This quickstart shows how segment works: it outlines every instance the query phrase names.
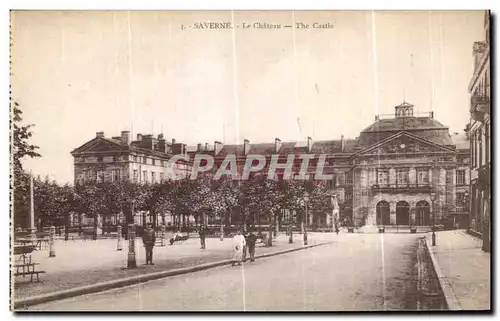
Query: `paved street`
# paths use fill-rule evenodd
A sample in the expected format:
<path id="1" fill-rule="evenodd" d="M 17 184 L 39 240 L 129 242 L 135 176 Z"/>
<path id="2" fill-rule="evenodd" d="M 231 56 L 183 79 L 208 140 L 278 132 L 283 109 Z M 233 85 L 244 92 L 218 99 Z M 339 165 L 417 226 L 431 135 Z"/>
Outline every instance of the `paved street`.
<path id="1" fill-rule="evenodd" d="M 232 267 L 228 266 L 172 277 L 143 284 L 31 307 L 31 310 L 59 311 L 70 310 L 110 310 L 119 311 L 150 310 L 162 311 L 217 310 L 281 310 L 291 310 L 295 311 L 308 310 L 388 310 L 415 309 L 415 293 L 414 272 L 417 234 L 341 234 L 336 243 L 311 249 L 258 260 L 240 267 Z"/>

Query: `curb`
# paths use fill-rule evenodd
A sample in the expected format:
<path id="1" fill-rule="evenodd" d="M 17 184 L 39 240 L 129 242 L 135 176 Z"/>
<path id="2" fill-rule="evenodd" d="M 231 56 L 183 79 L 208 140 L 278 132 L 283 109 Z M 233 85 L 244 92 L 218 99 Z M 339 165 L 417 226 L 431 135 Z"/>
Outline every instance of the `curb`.
<path id="1" fill-rule="evenodd" d="M 450 283 L 447 278 L 443 273 L 440 267 L 435 255 L 431 249 L 431 245 L 429 244 L 429 240 L 426 236 L 425 240 L 426 248 L 428 252 L 430 257 L 439 282 L 440 287 L 445 298 L 446 304 L 449 310 L 463 310 L 460 305 L 460 304 Z"/>
<path id="2" fill-rule="evenodd" d="M 221 266 L 232 264 L 234 260 L 224 260 L 216 262 L 207 263 L 191 267 L 183 268 L 167 271 L 161 271 L 114 280 L 74 288 L 30 297 L 14 301 L 13 309 L 22 309 L 30 306 L 73 297 L 100 292 L 107 290 L 134 285 L 154 280 L 204 270 Z M 329 241 L 300 247 L 267 253 L 255 256 L 255 259 L 259 259 L 307 249 L 334 243 L 334 241 Z"/>

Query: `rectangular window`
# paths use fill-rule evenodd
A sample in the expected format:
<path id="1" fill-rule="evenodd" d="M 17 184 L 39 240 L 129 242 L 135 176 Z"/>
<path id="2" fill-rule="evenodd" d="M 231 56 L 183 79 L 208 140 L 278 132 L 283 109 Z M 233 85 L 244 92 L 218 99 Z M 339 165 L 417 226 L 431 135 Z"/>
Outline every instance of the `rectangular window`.
<path id="1" fill-rule="evenodd" d="M 156 174 L 155 172 L 151 172 L 151 181 L 153 184 L 156 183 Z"/>
<path id="2" fill-rule="evenodd" d="M 113 161 L 116 162 L 118 161 L 119 157 L 117 156 L 113 156 Z"/>
<path id="3" fill-rule="evenodd" d="M 409 182 L 409 170 L 407 169 L 397 169 L 397 185 L 400 186 L 408 186 Z"/>
<path id="4" fill-rule="evenodd" d="M 345 197 L 346 201 L 352 201 L 352 191 L 346 191 L 345 193 Z"/>
<path id="5" fill-rule="evenodd" d="M 463 192 L 457 192 L 456 195 L 456 201 L 455 206 L 456 204 L 456 210 L 460 212 L 466 211 L 465 196 Z"/>
<path id="6" fill-rule="evenodd" d="M 457 170 L 456 173 L 456 185 L 466 185 L 465 178 L 465 171 L 463 170 Z"/>
<path id="7" fill-rule="evenodd" d="M 353 184 L 353 176 L 354 176 L 352 172 L 348 172 L 346 175 L 346 184 L 351 185 Z"/>
<path id="8" fill-rule="evenodd" d="M 145 155 L 143 158 L 143 163 L 146 164 L 147 164 L 147 158 Z"/>
<path id="9" fill-rule="evenodd" d="M 344 173 L 340 173 L 337 175 L 338 179 L 338 184 L 340 185 L 344 185 L 345 183 L 345 175 Z"/>
<path id="10" fill-rule="evenodd" d="M 389 170 L 383 170 L 377 169 L 377 185 L 382 186 L 387 186 L 389 183 Z"/>
<path id="11" fill-rule="evenodd" d="M 429 183 L 429 173 L 428 169 L 417 169 L 417 185 L 428 185 Z"/>
<path id="12" fill-rule="evenodd" d="M 103 156 L 98 156 L 97 159 L 98 162 L 103 162 Z"/>
<path id="13" fill-rule="evenodd" d="M 136 182 L 138 181 L 138 170 L 134 170 L 133 173 L 133 181 Z"/>
<path id="14" fill-rule="evenodd" d="M 111 175 L 111 182 L 116 182 L 117 180 L 117 170 L 112 170 Z"/>
<path id="15" fill-rule="evenodd" d="M 155 166 L 156 165 L 156 161 L 153 157 L 152 161 L 152 165 Z"/>
<path id="16" fill-rule="evenodd" d="M 104 182 L 104 172 L 100 170 L 98 171 L 97 172 L 97 182 L 100 183 Z"/>

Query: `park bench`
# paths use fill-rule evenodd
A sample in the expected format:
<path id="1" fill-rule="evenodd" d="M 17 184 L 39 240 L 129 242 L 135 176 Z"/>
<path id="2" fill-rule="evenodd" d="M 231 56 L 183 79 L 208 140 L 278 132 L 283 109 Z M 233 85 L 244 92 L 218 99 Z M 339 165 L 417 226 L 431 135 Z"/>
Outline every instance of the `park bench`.
<path id="1" fill-rule="evenodd" d="M 189 235 L 178 235 L 174 238 L 170 238 L 169 243 L 170 241 L 170 245 L 172 245 L 176 242 L 180 242 L 185 241 L 188 239 L 189 239 Z"/>
<path id="2" fill-rule="evenodd" d="M 35 249 L 37 245 L 21 245 L 14 247 L 14 253 L 17 257 L 16 262 L 13 267 L 16 268 L 16 273 L 15 271 L 14 276 L 22 276 L 24 277 L 29 275 L 31 277 L 30 281 L 33 282 L 33 277 L 35 274 L 37 278 L 37 282 L 39 282 L 39 274 L 45 273 L 47 272 L 40 270 L 36 272 L 35 267 L 40 263 L 32 262 L 31 258 L 31 254 Z M 20 271 L 22 268 L 22 272 Z"/>
<path id="3" fill-rule="evenodd" d="M 40 281 L 39 275 L 47 272 L 45 271 L 40 270 L 38 271 L 34 271 L 22 272 L 18 272 L 13 275 L 16 276 L 22 276 L 24 277 L 29 275 L 30 277 L 30 282 L 33 282 L 33 276 L 36 275 L 37 281 L 37 282 L 41 282 Z"/>
<path id="4" fill-rule="evenodd" d="M 93 239 L 94 235 L 94 231 L 93 229 L 91 230 L 85 229 L 87 230 L 82 230 L 83 240 L 92 239 Z"/>

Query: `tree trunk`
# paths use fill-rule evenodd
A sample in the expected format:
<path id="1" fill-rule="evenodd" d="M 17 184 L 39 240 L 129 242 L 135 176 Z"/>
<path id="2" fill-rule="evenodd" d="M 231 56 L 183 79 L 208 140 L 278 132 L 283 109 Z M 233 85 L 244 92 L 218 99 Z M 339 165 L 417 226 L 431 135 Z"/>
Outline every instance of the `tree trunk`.
<path id="1" fill-rule="evenodd" d="M 69 226 L 70 214 L 69 212 L 66 216 L 65 225 L 65 241 L 68 241 L 69 237 Z"/>
<path id="2" fill-rule="evenodd" d="M 271 212 L 269 212 L 268 217 L 269 227 L 269 231 L 267 236 L 267 240 L 266 247 L 272 247 L 272 241 L 273 237 L 272 236 L 273 232 L 273 228 L 272 224 L 273 216 Z"/>
<path id="3" fill-rule="evenodd" d="M 150 212 L 153 218 L 153 228 L 156 229 L 157 227 L 157 216 L 154 210 L 151 210 Z"/>
<path id="4" fill-rule="evenodd" d="M 275 224 L 275 237 L 277 237 L 279 233 L 279 215 L 275 215 L 275 220 L 274 218 Z"/>
<path id="5" fill-rule="evenodd" d="M 98 231 L 97 233 L 98 221 L 98 214 L 94 214 L 94 227 L 93 240 L 97 240 L 97 235 Z"/>

